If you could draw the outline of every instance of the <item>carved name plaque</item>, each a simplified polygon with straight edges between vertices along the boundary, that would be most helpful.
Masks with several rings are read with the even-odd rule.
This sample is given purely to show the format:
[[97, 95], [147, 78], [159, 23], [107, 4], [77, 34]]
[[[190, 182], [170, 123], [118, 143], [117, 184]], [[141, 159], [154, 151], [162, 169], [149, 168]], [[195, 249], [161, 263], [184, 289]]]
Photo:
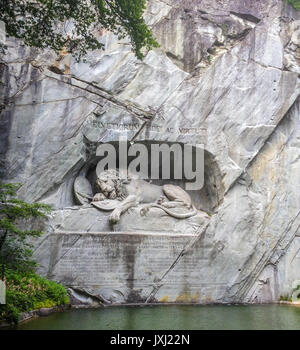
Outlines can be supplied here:
[[[155, 291], [152, 301], [186, 301], [198, 302], [199, 290], [204, 288], [215, 289], [215, 285], [193, 277], [193, 269], [199, 277], [200, 266], [209, 262], [212, 247], [203, 245], [198, 246], [195, 253], [179, 258], [182, 251], [197, 235], [192, 235], [116, 233], [71, 234], [57, 233], [59, 245], [59, 256], [52, 263], [51, 277], [62, 282], [71, 287], [84, 289], [95, 295], [102, 295], [104, 289], [109, 300], [109, 293], [118, 292], [122, 297], [122, 302], [130, 302], [130, 293], [135, 292], [135, 300], [145, 301]], [[179, 262], [174, 265], [175, 260]], [[221, 288], [223, 283], [219, 283]]]
[[76, 282], [84, 283], [84, 285], [103, 285], [117, 288], [121, 284], [127, 285], [133, 277], [140, 284], [147, 279], [149, 283], [153, 283], [153, 278], [159, 278], [171, 264], [191, 238], [191, 236], [165, 235], [156, 235], [113, 233], [86, 234], [82, 235], [70, 234], [63, 234], [60, 253], [61, 257], [55, 268], [55, 274], [63, 278], [70, 276], [74, 277]]

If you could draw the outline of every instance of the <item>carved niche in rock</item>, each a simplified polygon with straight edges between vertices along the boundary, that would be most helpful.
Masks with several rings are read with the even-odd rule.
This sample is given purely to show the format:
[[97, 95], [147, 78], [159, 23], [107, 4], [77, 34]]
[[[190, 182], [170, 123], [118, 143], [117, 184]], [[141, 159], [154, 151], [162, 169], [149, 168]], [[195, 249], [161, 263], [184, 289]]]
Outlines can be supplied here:
[[[136, 177], [130, 176], [125, 180], [120, 178], [118, 170], [107, 170], [98, 175], [95, 182], [96, 193], [93, 195], [93, 189], [91, 184], [85, 175], [87, 168], [83, 168], [79, 175], [74, 182], [74, 193], [78, 203], [82, 205], [89, 204], [102, 211], [112, 211], [109, 217], [109, 221], [112, 225], [118, 223], [122, 215], [131, 208], [142, 205], [139, 213], [143, 217], [149, 212], [150, 208], [159, 208], [171, 217], [178, 219], [187, 219], [200, 213], [193, 204], [190, 195], [180, 187], [172, 184], [156, 185]], [[201, 214], [208, 218], [207, 214], [203, 213]]]

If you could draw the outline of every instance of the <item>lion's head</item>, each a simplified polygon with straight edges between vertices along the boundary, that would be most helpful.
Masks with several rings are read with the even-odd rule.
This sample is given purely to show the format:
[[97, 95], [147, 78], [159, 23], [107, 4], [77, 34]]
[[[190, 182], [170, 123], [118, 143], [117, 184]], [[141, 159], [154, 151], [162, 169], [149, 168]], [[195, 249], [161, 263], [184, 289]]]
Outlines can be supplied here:
[[128, 180], [121, 179], [118, 171], [113, 169], [109, 170], [107, 170], [102, 172], [98, 177], [96, 181], [96, 186], [99, 191], [108, 199], [115, 199], [122, 200], [126, 198], [127, 194], [126, 189], [124, 185], [126, 183], [128, 183]]

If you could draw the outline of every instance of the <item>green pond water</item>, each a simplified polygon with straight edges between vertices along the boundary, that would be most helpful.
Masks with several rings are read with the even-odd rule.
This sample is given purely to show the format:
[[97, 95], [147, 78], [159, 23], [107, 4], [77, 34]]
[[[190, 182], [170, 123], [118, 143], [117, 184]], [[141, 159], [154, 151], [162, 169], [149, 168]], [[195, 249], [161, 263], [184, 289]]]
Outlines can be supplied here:
[[280, 305], [222, 306], [167, 305], [169, 306], [149, 306], [145, 307], [135, 306], [127, 306], [96, 309], [75, 309], [60, 313], [56, 313], [46, 317], [42, 317], [29, 321], [18, 326], [16, 328], [22, 330], [150, 330], [256, 330], [300, 330], [300, 307], [285, 305]]

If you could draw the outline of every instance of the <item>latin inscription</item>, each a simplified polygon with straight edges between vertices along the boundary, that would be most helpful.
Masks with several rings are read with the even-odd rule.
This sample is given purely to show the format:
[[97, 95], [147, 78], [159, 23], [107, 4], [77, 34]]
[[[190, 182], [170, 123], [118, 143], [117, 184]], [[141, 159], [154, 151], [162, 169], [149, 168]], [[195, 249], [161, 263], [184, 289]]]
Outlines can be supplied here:
[[[60, 258], [55, 268], [55, 275], [62, 277], [73, 276], [77, 282], [94, 285], [97, 284], [108, 286], [126, 285], [129, 279], [134, 279], [136, 285], [144, 286], [153, 283], [153, 280], [161, 277], [170, 267], [193, 237], [176, 236], [176, 235], [171, 236], [116, 234], [111, 235], [107, 234], [97, 234], [93, 235], [85, 234], [78, 236], [74, 240], [74, 235], [68, 234], [63, 237], [60, 253]], [[194, 266], [201, 260], [210, 258], [207, 249], [197, 253], [197, 256], [182, 257], [183, 265], [179, 264], [173, 277], [174, 280], [167, 280], [171, 284], [178, 284], [181, 278], [188, 278], [188, 271], [192, 271]]]
[[[184, 127], [165, 127], [153, 124], [154, 125], [147, 125], [145, 130], [153, 132], [163, 133], [167, 133], [185, 135], [200, 135], [205, 137], [206, 133], [206, 129], [202, 127], [194, 127], [190, 128]], [[107, 122], [93, 121], [93, 125], [98, 128], [103, 129], [121, 131], [138, 131], [143, 125], [139, 123], [117, 123]]]

